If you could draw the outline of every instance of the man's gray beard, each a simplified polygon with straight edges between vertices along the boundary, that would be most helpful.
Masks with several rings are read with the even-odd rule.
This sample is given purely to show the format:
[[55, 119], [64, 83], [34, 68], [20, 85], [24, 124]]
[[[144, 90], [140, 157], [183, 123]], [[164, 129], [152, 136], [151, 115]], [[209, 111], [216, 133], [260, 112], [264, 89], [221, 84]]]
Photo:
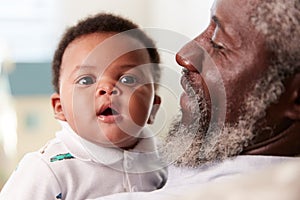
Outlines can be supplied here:
[[[259, 81], [255, 86], [254, 89], [245, 100], [244, 105], [243, 113], [236, 124], [225, 124], [221, 127], [208, 120], [208, 105], [204, 98], [203, 91], [201, 90], [194, 92], [190, 86], [186, 86], [189, 88], [188, 94], [190, 99], [190, 107], [192, 119], [190, 124], [184, 125], [181, 121], [181, 114], [175, 119], [165, 140], [161, 149], [164, 161], [169, 164], [175, 161], [175, 165], [180, 166], [196, 167], [208, 163], [221, 161], [227, 158], [239, 155], [245, 147], [247, 147], [256, 136], [254, 132], [257, 122], [265, 116], [265, 112], [267, 108], [271, 103], [276, 102], [284, 90], [283, 84], [275, 69], [270, 68], [266, 76]], [[210, 127], [209, 132], [207, 132], [209, 125]]]

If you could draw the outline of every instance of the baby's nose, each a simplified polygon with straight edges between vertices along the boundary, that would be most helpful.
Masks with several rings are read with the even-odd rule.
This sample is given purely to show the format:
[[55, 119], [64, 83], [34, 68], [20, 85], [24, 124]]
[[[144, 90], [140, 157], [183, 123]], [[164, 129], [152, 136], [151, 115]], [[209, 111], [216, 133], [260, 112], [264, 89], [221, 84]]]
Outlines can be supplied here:
[[104, 95], [118, 95], [119, 93], [119, 89], [118, 91], [117, 87], [111, 86], [100, 86], [97, 90], [97, 94], [101, 96]]

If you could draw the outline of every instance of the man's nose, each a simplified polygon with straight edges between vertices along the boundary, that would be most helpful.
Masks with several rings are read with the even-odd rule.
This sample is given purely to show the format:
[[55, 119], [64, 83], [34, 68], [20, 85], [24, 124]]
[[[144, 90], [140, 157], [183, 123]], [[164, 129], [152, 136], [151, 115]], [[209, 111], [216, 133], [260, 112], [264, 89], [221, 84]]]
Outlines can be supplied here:
[[193, 40], [185, 45], [176, 55], [176, 59], [177, 63], [183, 67], [184, 67], [190, 71], [201, 73], [202, 71], [202, 66], [204, 58], [204, 52], [203, 48], [199, 46], [199, 44], [195, 41]]

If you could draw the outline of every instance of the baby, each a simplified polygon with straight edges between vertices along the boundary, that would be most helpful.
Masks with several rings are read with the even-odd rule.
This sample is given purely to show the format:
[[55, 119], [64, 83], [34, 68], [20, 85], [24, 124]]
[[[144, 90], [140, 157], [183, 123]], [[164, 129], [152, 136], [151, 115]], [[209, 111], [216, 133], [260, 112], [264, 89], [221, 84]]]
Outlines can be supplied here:
[[166, 182], [166, 171], [160, 163], [151, 132], [145, 126], [152, 123], [157, 112], [160, 102], [160, 98], [156, 93], [156, 84], [160, 78], [159, 62], [160, 58], [152, 40], [132, 22], [121, 17], [109, 14], [99, 14], [85, 19], [67, 30], [61, 40], [55, 53], [52, 66], [55, 93], [51, 96], [51, 100], [55, 118], [61, 123], [63, 129], [56, 133], [56, 138], [52, 140], [38, 152], [27, 153], [21, 161], [1, 192], [0, 199], [68, 199], [73, 200], [91, 198], [122, 192], [145, 191], [151, 191], [161, 188]]

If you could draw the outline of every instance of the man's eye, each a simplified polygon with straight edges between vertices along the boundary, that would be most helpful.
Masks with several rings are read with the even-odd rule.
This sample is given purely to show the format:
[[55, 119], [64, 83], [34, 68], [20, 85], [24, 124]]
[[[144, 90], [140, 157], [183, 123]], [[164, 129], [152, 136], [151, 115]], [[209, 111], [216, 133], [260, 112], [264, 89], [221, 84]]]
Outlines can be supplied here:
[[210, 42], [213, 48], [215, 49], [219, 49], [220, 50], [225, 48], [221, 45], [215, 42], [211, 39]]
[[135, 85], [137, 83], [137, 79], [133, 76], [131, 75], [124, 75], [126, 76], [122, 76], [119, 80], [119, 82], [123, 83], [121, 84], [131, 85]]
[[95, 83], [95, 79], [93, 77], [85, 76], [87, 77], [80, 78], [77, 82], [78, 84], [83, 85], [90, 85], [94, 83]]

